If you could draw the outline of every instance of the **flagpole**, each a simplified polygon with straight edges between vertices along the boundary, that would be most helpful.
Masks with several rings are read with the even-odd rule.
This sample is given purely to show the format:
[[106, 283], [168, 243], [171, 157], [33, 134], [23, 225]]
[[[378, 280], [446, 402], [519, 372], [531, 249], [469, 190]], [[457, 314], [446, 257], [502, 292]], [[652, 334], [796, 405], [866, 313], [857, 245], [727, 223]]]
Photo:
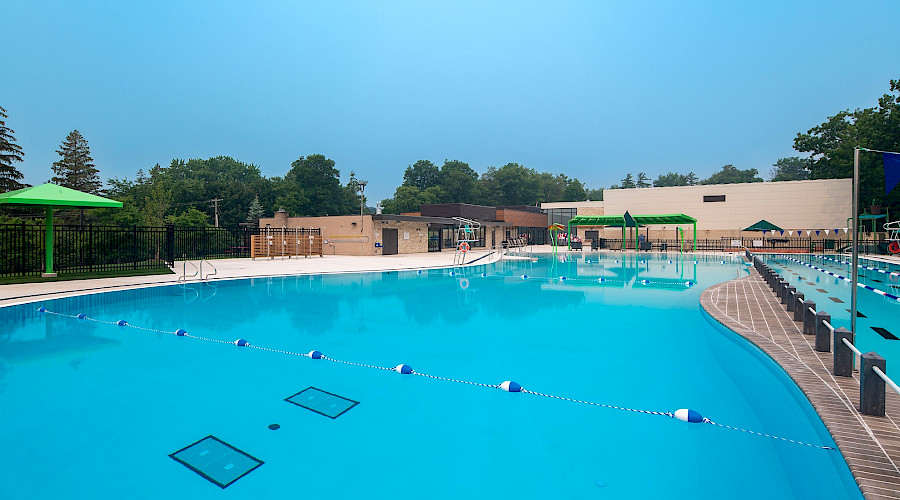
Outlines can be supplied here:
[[852, 335], [851, 339], [855, 345], [856, 333], [857, 305], [858, 271], [858, 225], [859, 181], [859, 159], [860, 147], [854, 148], [854, 169], [853, 178], [852, 211], [853, 218], [852, 229], [853, 233], [852, 238], [851, 284], [852, 288], [851, 293], [851, 329]]

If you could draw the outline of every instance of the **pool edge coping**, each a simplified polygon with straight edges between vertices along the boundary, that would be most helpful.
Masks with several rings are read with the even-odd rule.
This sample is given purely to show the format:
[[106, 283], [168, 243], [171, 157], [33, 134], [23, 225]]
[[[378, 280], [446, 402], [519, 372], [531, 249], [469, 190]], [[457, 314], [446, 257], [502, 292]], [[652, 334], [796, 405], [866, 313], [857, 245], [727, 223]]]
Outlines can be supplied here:
[[[898, 447], [897, 443], [884, 443], [875, 435], [882, 433], [874, 431], [864, 424], [865, 420], [876, 419], [873, 423], [884, 423], [883, 417], [871, 417], [860, 414], [857, 408], [853, 419], [838, 420], [834, 412], [828, 412], [826, 406], [846, 406], [846, 401], [837, 396], [834, 388], [822, 383], [822, 373], [788, 354], [783, 346], [768, 338], [762, 333], [746, 327], [718, 309], [712, 297], [714, 293], [730, 284], [761, 278], [751, 266], [751, 275], [710, 286], [700, 294], [700, 307], [709, 317], [757, 347], [784, 370], [799, 390], [803, 393], [830, 434], [864, 497], [868, 499], [881, 499], [900, 498], [900, 473], [891, 457], [884, 449], [885, 444], [892, 449]], [[889, 463], [893, 465], [893, 474], [887, 476], [872, 471], [871, 462]], [[817, 358], [831, 357], [832, 353], [817, 353], [810, 348], [809, 356]], [[825, 369], [828, 379], [837, 385], [841, 383]], [[777, 301], [772, 293], [764, 294], [767, 302]], [[794, 321], [778, 303], [781, 313], [792, 322]], [[809, 343], [799, 333], [796, 339], [803, 341], [803, 346]], [[896, 403], [896, 395], [889, 391], [889, 399]], [[846, 380], [858, 384], [855, 378], [850, 378]], [[860, 455], [860, 450], [864, 450], [868, 455]]]

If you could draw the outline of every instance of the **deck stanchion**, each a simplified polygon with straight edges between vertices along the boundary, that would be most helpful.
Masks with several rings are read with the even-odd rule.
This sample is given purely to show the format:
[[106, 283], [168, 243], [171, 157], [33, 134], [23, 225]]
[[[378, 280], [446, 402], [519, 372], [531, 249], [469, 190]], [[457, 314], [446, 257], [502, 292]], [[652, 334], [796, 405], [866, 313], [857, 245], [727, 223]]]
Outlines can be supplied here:
[[793, 321], [798, 322], [802, 321], [803, 317], [803, 311], [804, 293], [797, 291], [794, 296]]
[[792, 312], [795, 310], [796, 300], [796, 287], [790, 286], [787, 295], [787, 300], [782, 302], [785, 303], [787, 312]]
[[843, 338], [852, 343], [852, 332], [842, 327], [834, 329], [833, 344], [833, 374], [836, 376], [849, 377], [852, 375], [853, 360], [853, 353], [849, 347], [843, 342]]
[[803, 312], [803, 324], [802, 333], [805, 335], [815, 335], [815, 322], [816, 306], [815, 301], [807, 300], [802, 304]]
[[831, 344], [831, 330], [828, 326], [831, 320], [831, 316], [827, 313], [823, 311], [818, 311], [815, 316], [815, 349], [819, 352], [830, 352]]
[[886, 388], [885, 381], [874, 372], [873, 367], [878, 367], [883, 372], [885, 372], [886, 364], [886, 360], [874, 352], [867, 352], [861, 356], [860, 379], [860, 410], [864, 415], [885, 416], [885, 392]]
[[796, 289], [796, 287], [786, 284], [783, 290], [781, 297], [781, 303], [785, 305], [789, 304], [793, 295], [793, 293]]

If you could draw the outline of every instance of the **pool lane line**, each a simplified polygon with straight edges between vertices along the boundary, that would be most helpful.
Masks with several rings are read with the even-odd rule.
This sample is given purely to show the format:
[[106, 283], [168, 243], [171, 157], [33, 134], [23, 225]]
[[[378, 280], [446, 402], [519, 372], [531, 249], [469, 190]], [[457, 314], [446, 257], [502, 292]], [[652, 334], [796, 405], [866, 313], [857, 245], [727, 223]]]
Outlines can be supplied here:
[[[836, 450], [835, 447], [814, 444], [715, 422], [692, 410], [679, 410], [675, 412], [646, 410], [589, 401], [542, 393], [525, 389], [514, 382], [507, 381], [501, 384], [488, 384], [444, 377], [417, 372], [404, 363], [393, 368], [330, 358], [315, 350], [306, 353], [302, 353], [253, 345], [243, 339], [229, 341], [192, 335], [181, 329], [169, 331], [133, 325], [124, 320], [108, 321], [90, 317], [83, 313], [73, 315], [51, 311], [42, 306], [37, 311], [43, 314], [48, 314], [109, 325], [129, 328], [156, 333], [187, 337], [205, 341], [253, 348], [259, 350], [315, 359], [322, 359], [338, 363], [386, 371], [391, 371], [434, 379], [482, 387], [499, 389], [509, 392], [520, 392], [536, 396], [617, 410], [667, 417], [693, 423], [704, 423], [723, 428], [824, 450]], [[689, 418], [688, 413], [694, 413]]]
[[[876, 271], [883, 274], [887, 274], [893, 276], [900, 276], [900, 272], [894, 271], [890, 271], [863, 265], [858, 263], [858, 268], [869, 270]], [[845, 265], [852, 265], [851, 262], [843, 261], [834, 259], [827, 257], [821, 256], [822, 259]], [[892, 265], [891, 263], [887, 263], [888, 265]]]
[[[784, 255], [781, 255], [786, 259], [803, 265], [810, 268], [827, 274], [842, 280], [853, 283], [851, 279], [846, 277], [818, 267]], [[857, 286], [871, 291], [882, 296], [898, 301], [900, 301], [900, 297], [883, 291], [862, 283], [858, 281]]]

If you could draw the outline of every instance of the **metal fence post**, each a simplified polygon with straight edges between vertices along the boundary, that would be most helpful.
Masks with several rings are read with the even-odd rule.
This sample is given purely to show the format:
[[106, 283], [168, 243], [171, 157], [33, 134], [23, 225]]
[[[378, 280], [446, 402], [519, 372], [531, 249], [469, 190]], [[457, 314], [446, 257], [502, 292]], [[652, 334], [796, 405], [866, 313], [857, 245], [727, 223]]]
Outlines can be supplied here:
[[829, 325], [831, 321], [831, 316], [823, 311], [818, 311], [815, 316], [815, 349], [819, 352], [830, 352], [831, 344], [831, 331], [825, 323], [827, 321]]
[[835, 328], [833, 342], [834, 346], [833, 351], [833, 373], [835, 376], [850, 377], [852, 374], [853, 360], [853, 353], [848, 346], [845, 345], [842, 340], [845, 339], [852, 343], [852, 332], [843, 327]]
[[864, 414], [868, 415], [881, 416], [885, 416], [885, 381], [878, 374], [874, 372], [873, 367], [878, 367], [881, 371], [886, 373], [886, 360], [874, 352], [867, 352], [861, 356], [860, 379], [860, 411]]
[[174, 266], [175, 251], [174, 230], [174, 225], [170, 223], [165, 225], [166, 233], [165, 231], [166, 237], [165, 243], [166, 247], [166, 263], [170, 266]]
[[814, 301], [807, 300], [802, 304], [803, 312], [803, 324], [802, 333], [805, 335], [815, 335], [815, 309], [816, 305]]

